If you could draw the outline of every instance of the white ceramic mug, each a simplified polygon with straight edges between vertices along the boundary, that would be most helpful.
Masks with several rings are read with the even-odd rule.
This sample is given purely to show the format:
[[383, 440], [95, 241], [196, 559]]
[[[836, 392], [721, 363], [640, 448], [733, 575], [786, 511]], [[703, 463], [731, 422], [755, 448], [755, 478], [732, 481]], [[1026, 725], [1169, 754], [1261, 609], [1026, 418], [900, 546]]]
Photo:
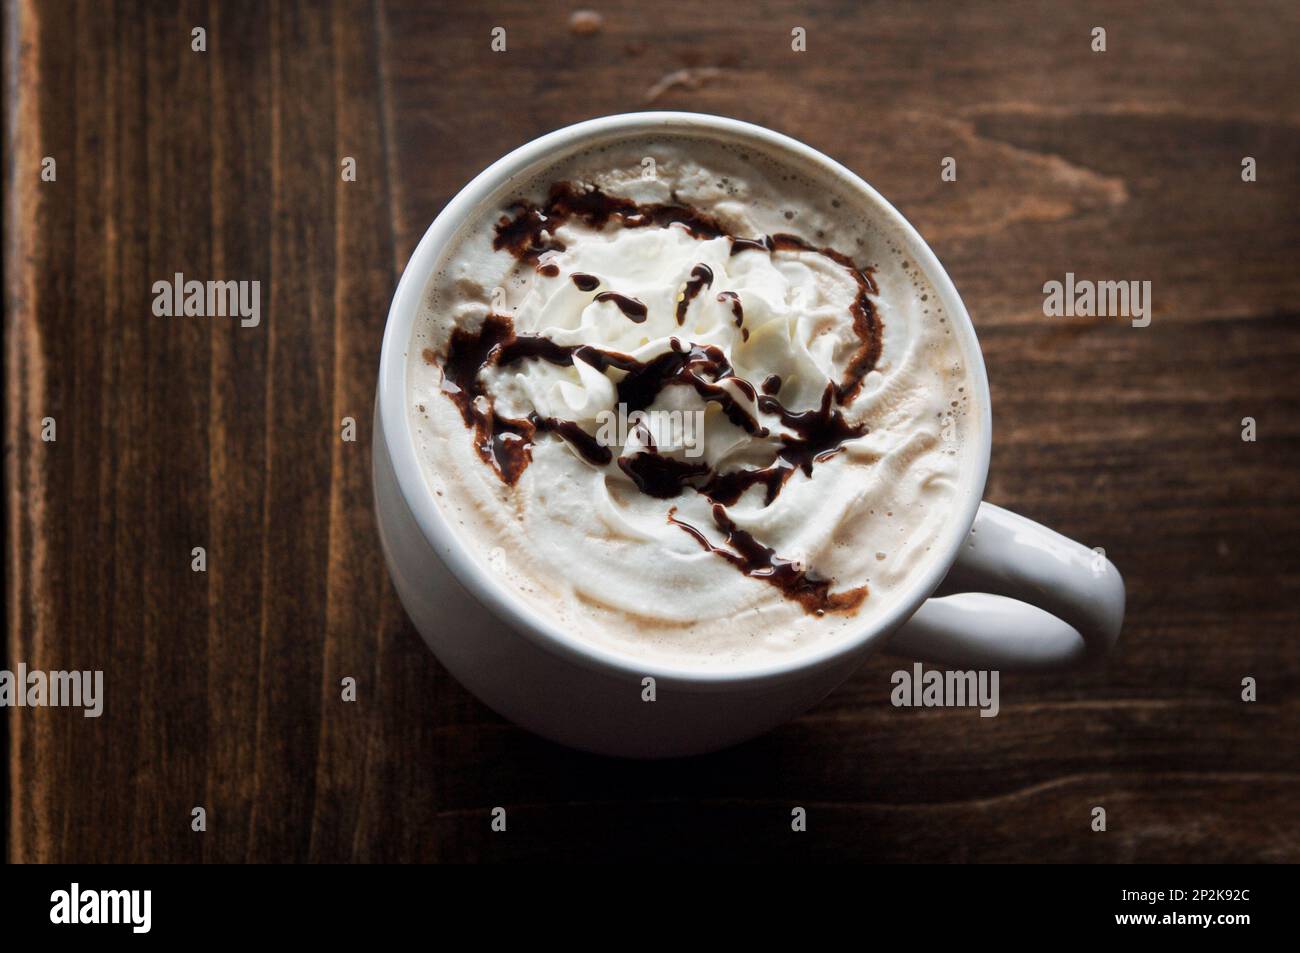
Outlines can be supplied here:
[[[1107, 652], [1120, 632], [1126, 595], [1120, 575], [1106, 557], [1023, 517], [981, 501], [991, 450], [991, 412], [986, 373], [971, 321], [948, 275], [922, 238], [888, 202], [848, 169], [802, 143], [763, 128], [724, 118], [675, 111], [616, 115], [580, 123], [535, 139], [499, 160], [463, 188], [430, 226], [407, 265], [390, 309], [382, 348], [373, 443], [374, 490], [382, 545], [397, 593], [414, 624], [443, 664], [481, 700], [512, 721], [562, 744], [609, 754], [649, 757], [707, 752], [753, 737], [809, 709], [848, 677], [868, 654], [879, 649], [956, 668], [1017, 670], [1061, 668]], [[871, 617], [858, 632], [789, 659], [714, 673], [667, 667], [582, 641], [527, 605], [487, 568], [482, 556], [459, 542], [433, 499], [410, 433], [406, 378], [407, 352], [427, 282], [458, 227], [506, 185], [580, 148], [658, 130], [684, 130], [748, 144], [813, 165], [864, 197], [899, 236], [910, 259], [925, 271], [964, 346], [978, 419], [967, 450], [976, 461], [934, 549], [937, 555], [890, 610]], [[647, 678], [654, 678], [654, 701], [642, 700]]]

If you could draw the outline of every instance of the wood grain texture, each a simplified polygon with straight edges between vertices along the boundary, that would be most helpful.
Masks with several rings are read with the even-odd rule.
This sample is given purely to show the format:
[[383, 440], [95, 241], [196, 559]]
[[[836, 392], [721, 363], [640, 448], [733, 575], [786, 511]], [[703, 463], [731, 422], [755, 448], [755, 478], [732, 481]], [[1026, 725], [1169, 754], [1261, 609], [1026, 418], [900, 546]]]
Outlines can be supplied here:
[[[211, 861], [697, 859], [1300, 861], [1300, 307], [1300, 8], [1285, 2], [858, 4], [601, 3], [602, 31], [574, 36], [565, 10], [531, 3], [316, 2], [106, 3], [10, 0], [5, 10], [5, 463], [7, 615], [4, 666], [105, 670], [108, 702], [99, 720], [57, 709], [5, 711], [6, 856], [13, 861]], [[370, 419], [382, 326], [396, 278], [427, 224], [467, 179], [510, 148], [571, 121], [650, 106], [724, 113], [790, 133], [860, 172], [922, 230], [950, 271], [977, 325], [992, 385], [996, 434], [987, 497], [1108, 552], [1130, 587], [1126, 628], [1115, 656], [1080, 674], [1003, 677], [1001, 715], [892, 709], [887, 658], [872, 661], [813, 712], [757, 741], [714, 756], [654, 765], [607, 760], [555, 748], [494, 716], [441, 669], [406, 620], [387, 581], [370, 508]], [[1153, 325], [1042, 317], [1042, 284], [1065, 275], [1153, 282]], [[261, 281], [263, 322], [153, 317], [151, 284], [180, 271], [188, 277]], [[509, 833], [491, 834], [488, 811], [508, 807]], [[1259, 702], [1238, 701], [1245, 675], [1259, 678]], [[809, 809], [808, 833], [789, 832], [794, 805]], [[790, 51], [791, 27], [808, 29], [808, 54]], [[1092, 806], [1107, 807], [1109, 831], [1089, 831]], [[207, 547], [208, 572], [190, 572], [191, 547]], [[339, 702], [339, 680], [358, 680], [358, 702]], [[1107, 53], [1089, 50], [1091, 27], [1107, 28]], [[508, 52], [489, 51], [492, 27], [507, 28]], [[941, 157], [957, 158], [958, 181], [940, 181]], [[41, 157], [57, 158], [57, 182], [40, 181]], [[192, 27], [208, 29], [207, 53], [190, 50]], [[1258, 160], [1258, 182], [1241, 182], [1242, 157]], [[208, 809], [207, 833], [189, 830], [196, 805]], [[1239, 439], [1244, 416], [1258, 420], [1258, 442]], [[357, 182], [340, 180], [342, 157], [356, 158]], [[39, 439], [45, 416], [57, 419], [57, 443]], [[346, 416], [357, 420], [357, 442], [338, 438]]]

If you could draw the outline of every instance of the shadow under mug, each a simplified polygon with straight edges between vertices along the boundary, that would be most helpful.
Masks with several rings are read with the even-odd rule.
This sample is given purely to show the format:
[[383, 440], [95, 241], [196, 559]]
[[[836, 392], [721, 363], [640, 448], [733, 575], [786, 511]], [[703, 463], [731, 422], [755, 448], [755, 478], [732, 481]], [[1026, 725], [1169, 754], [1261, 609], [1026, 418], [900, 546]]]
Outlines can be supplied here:
[[[890, 653], [960, 669], [1047, 670], [1068, 667], [1105, 653], [1119, 637], [1126, 596], [1120, 574], [1104, 555], [1004, 509], [981, 502], [991, 448], [991, 412], [984, 364], [969, 316], [946, 271], [914, 228], [872, 188], [843, 166], [796, 140], [754, 125], [720, 117], [680, 112], [648, 112], [603, 117], [560, 129], [522, 146], [490, 166], [455, 196], [429, 228], [406, 266], [390, 308], [381, 355], [373, 438], [374, 494], [382, 547], [397, 594], [418, 631], [450, 673], [499, 714], [547, 738], [584, 750], [634, 757], [663, 757], [712, 751], [750, 738], [805, 712], [846, 679], [869, 653], [883, 648]], [[461, 225], [506, 187], [573, 152], [619, 138], [658, 132], [741, 142], [819, 171], [869, 203], [931, 282], [966, 355], [977, 423], [965, 449], [968, 470], [932, 559], [902, 596], [864, 623], [861, 631], [782, 659], [714, 671], [665, 666], [584, 641], [522, 601], [453, 530], [433, 500], [410, 431], [406, 383], [407, 352], [428, 281]]]

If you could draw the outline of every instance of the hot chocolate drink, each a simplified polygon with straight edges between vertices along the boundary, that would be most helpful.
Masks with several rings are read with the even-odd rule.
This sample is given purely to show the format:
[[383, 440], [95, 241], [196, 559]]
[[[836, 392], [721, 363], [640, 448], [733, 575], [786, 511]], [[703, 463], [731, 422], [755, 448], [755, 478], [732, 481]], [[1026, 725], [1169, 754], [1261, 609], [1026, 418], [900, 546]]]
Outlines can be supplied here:
[[406, 360], [410, 424], [430, 489], [462, 541], [519, 596], [589, 642], [679, 667], [716, 668], [793, 653], [862, 628], [926, 567], [970, 464], [965, 449], [975, 418], [965, 356], [933, 291], [862, 196], [845, 183], [782, 156], [680, 132], [588, 148], [511, 183], [462, 227], [430, 281]]

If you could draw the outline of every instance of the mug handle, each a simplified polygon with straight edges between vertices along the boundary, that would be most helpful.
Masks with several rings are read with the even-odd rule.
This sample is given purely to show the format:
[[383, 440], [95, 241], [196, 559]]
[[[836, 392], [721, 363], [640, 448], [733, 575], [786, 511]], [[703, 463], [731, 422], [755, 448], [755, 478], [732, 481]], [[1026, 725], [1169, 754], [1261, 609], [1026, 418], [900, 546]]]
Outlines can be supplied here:
[[1118, 570], [1105, 556], [1026, 518], [986, 502], [981, 503], [974, 524], [950, 572], [933, 596], [889, 639], [887, 652], [954, 668], [1020, 671], [1048, 670], [1069, 667], [1106, 653], [1118, 639], [1125, 607], [1125, 588]]

